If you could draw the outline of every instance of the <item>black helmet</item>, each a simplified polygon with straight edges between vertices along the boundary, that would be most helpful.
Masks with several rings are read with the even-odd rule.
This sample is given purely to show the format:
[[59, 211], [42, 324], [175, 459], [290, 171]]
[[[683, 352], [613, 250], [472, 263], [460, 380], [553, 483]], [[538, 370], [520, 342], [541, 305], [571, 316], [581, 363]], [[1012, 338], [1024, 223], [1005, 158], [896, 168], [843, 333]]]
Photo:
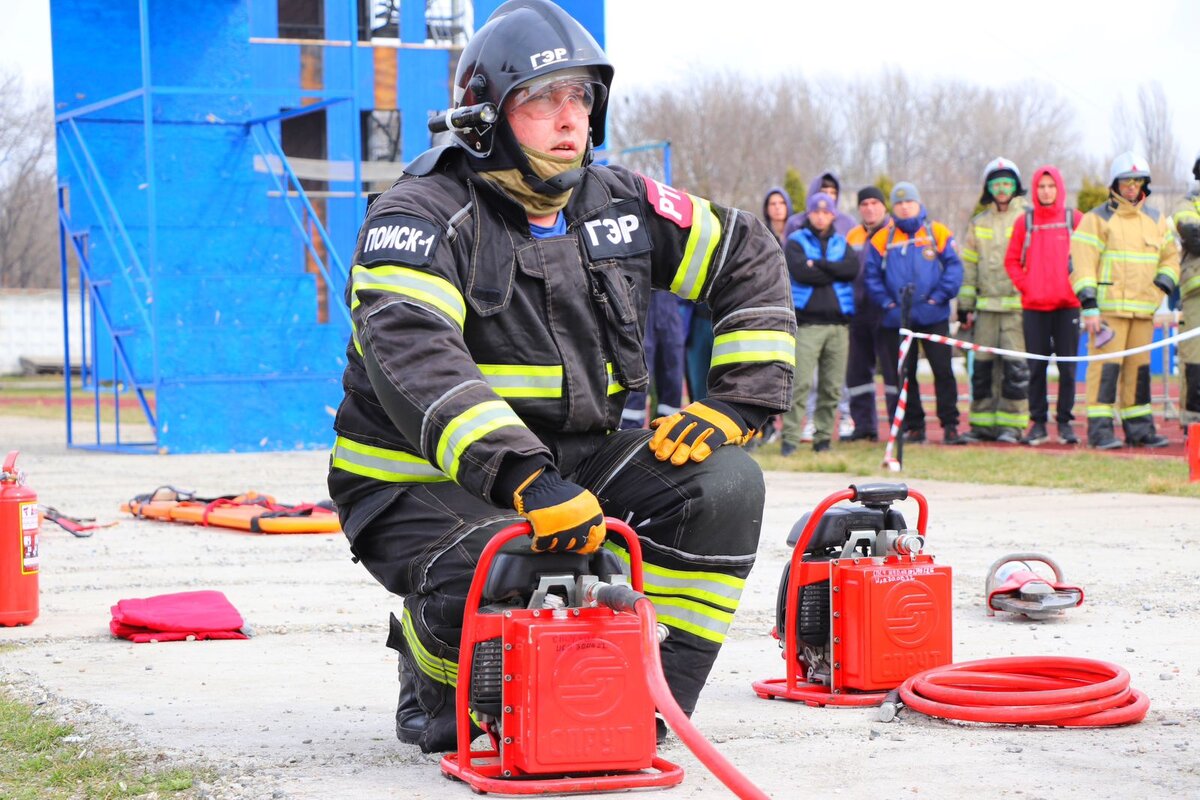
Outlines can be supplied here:
[[[566, 69], [590, 68], [605, 89], [604, 97], [597, 97], [589, 117], [592, 144], [598, 145], [604, 142], [608, 90], [611, 86], [613, 68], [604, 52], [583, 26], [559, 7], [547, 0], [510, 0], [499, 7], [469, 41], [461, 54], [454, 81], [454, 108], [491, 102], [502, 112], [504, 102], [512, 90], [528, 80]], [[475, 169], [502, 169], [516, 166], [526, 171], [526, 163], [502, 114], [499, 122], [453, 131], [463, 148], [476, 158]]]

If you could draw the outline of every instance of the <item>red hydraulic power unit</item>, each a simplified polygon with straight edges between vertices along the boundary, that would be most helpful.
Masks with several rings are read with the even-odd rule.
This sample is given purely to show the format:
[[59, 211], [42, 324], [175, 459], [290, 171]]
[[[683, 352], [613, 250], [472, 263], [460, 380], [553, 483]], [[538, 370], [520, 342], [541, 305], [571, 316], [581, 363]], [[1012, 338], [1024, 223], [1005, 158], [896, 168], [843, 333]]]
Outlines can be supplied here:
[[[876, 705], [913, 673], [952, 662], [951, 609], [951, 570], [923, 551], [928, 510], [924, 496], [902, 484], [874, 484], [848, 488], [829, 496], [799, 521], [789, 540], [795, 550], [781, 581], [774, 636], [782, 642], [788, 677], [754, 682], [754, 688], [759, 697], [801, 700], [810, 705]], [[918, 530], [908, 530], [901, 515], [890, 504], [911, 497], [919, 504]], [[831, 507], [847, 499], [863, 507]]]
[[34, 491], [24, 484], [24, 476], [16, 470], [16, 462], [19, 452], [14, 450], [8, 453], [0, 473], [0, 627], [32, 624], [39, 614], [38, 579], [39, 566], [38, 533], [39, 522], [37, 498]]
[[[642, 575], [641, 550], [636, 534], [620, 520], [608, 518], [605, 526], [625, 539], [630, 561], [628, 577], [619, 556], [604, 548], [588, 556], [571, 553], [533, 553], [528, 549], [528, 523], [518, 523], [497, 533], [482, 552], [466, 602], [460, 653], [457, 705], [458, 751], [442, 758], [441, 768], [446, 777], [466, 781], [475, 791], [502, 794], [538, 794], [622, 790], [676, 785], [684, 779], [682, 769], [656, 755], [655, 705], [643, 663], [644, 640], [638, 616], [588, 602], [590, 590], [599, 584], [627, 584], [640, 592]], [[491, 747], [471, 750], [472, 729], [487, 734]]]

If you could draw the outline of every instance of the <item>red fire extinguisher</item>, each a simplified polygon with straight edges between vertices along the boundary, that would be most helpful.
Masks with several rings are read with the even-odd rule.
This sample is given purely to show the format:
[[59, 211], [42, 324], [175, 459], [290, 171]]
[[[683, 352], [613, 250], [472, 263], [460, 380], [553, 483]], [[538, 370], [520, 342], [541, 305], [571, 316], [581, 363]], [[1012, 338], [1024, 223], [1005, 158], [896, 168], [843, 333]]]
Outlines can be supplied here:
[[18, 473], [15, 465], [19, 451], [9, 451], [0, 473], [0, 626], [28, 625], [36, 619], [39, 611], [38, 582], [39, 561], [38, 534], [39, 517], [36, 493], [24, 484], [24, 473]]

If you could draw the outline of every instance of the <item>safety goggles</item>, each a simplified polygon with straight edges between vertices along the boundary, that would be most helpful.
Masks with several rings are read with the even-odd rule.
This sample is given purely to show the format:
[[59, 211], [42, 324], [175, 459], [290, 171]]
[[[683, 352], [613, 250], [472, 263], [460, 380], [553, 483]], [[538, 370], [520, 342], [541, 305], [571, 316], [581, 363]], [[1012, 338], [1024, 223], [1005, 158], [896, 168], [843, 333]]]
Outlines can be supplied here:
[[987, 187], [990, 193], [994, 194], [999, 193], [1012, 194], [1016, 188], [1016, 180], [1009, 178], [997, 178], [987, 181]]
[[1118, 179], [1118, 185], [1123, 186], [1133, 186], [1135, 185], [1140, 187], [1146, 183], [1146, 179], [1139, 177], [1126, 177]]
[[535, 89], [520, 89], [513, 93], [511, 109], [533, 119], [549, 119], [559, 114], [567, 104], [572, 103], [584, 114], [590, 114], [595, 106], [605, 98], [605, 88], [602, 84], [583, 78], [568, 78], [549, 83]]

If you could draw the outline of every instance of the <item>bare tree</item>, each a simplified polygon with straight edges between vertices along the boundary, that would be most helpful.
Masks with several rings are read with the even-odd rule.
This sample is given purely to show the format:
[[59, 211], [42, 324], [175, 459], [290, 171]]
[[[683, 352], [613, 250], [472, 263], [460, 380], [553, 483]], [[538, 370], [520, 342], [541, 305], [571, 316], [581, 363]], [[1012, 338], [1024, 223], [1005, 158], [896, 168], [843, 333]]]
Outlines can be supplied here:
[[1179, 184], [1180, 148], [1173, 132], [1173, 116], [1160, 81], [1140, 85], [1138, 93], [1138, 130], [1144, 150], [1143, 155], [1149, 160], [1151, 172], [1159, 191], [1176, 199], [1185, 192]]
[[0, 74], [0, 288], [45, 287], [57, 285], [59, 278], [55, 185], [54, 138], [51, 103], [48, 97], [31, 98], [26, 95], [20, 78], [10, 74]]
[[844, 198], [852, 198], [857, 187], [872, 183], [880, 176], [917, 183], [929, 212], [956, 227], [965, 223], [981, 194], [981, 168], [999, 154], [1031, 169], [1036, 164], [1080, 165], [1077, 134], [1067, 108], [1051, 88], [1033, 82], [1000, 89], [980, 88], [954, 79], [921, 85], [896, 69], [872, 79], [810, 81], [800, 74], [783, 74], [756, 84], [733, 74], [698, 75], [682, 90], [674, 85], [625, 99], [613, 113], [615, 137], [627, 144], [654, 139], [670, 139], [673, 145], [675, 184], [718, 201], [757, 210], [767, 187], [781, 185], [787, 168], [794, 167], [806, 180], [830, 168], [842, 177]]

